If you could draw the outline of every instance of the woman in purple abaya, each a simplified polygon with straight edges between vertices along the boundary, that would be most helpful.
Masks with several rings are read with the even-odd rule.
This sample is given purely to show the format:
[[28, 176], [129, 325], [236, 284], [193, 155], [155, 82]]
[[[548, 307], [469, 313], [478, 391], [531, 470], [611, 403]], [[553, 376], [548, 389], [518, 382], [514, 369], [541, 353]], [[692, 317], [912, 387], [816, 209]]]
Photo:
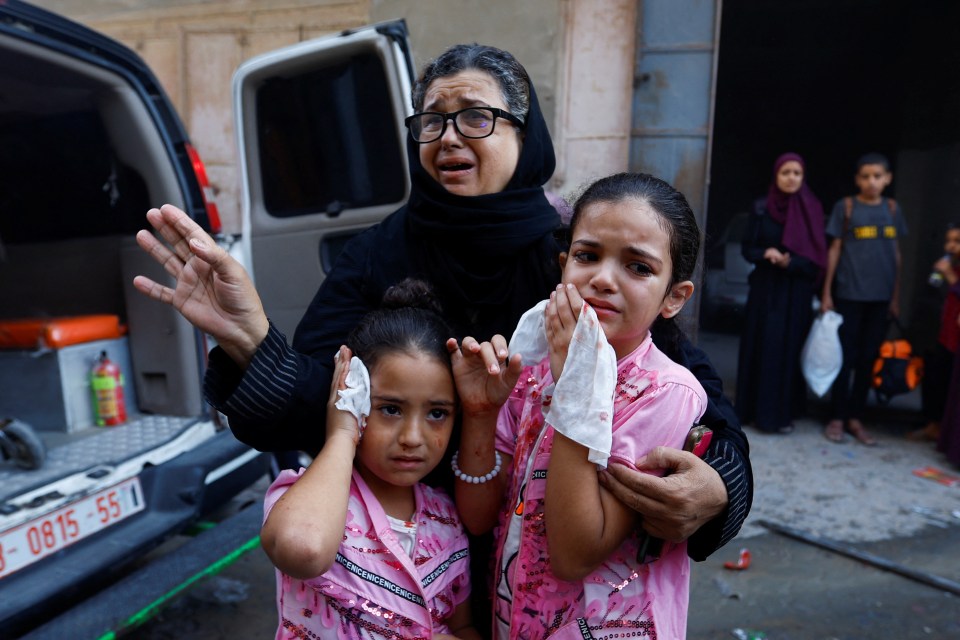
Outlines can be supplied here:
[[753, 423], [761, 432], [786, 434], [793, 431], [793, 419], [802, 413], [805, 397], [805, 385], [800, 366], [800, 353], [813, 318], [812, 304], [826, 264], [826, 241], [822, 204], [805, 183], [805, 163], [796, 153], [784, 153], [774, 163], [773, 180], [766, 196], [757, 200], [742, 241], [742, 255], [755, 266], [749, 278], [750, 287], [746, 309], [746, 319], [741, 336], [736, 393], [736, 409], [744, 424]]

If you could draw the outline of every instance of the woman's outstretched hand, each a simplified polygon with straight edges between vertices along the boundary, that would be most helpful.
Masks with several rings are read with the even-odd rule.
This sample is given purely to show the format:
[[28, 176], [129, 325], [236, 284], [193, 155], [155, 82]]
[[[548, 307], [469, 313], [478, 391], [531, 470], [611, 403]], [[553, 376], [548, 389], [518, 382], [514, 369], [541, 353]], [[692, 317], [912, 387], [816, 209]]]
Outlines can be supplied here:
[[184, 212], [173, 205], [165, 204], [159, 209], [150, 209], [146, 215], [148, 221], [165, 242], [160, 241], [151, 231], [141, 230], [136, 236], [138, 244], [176, 281], [172, 289], [142, 275], [134, 277], [134, 286], [147, 296], [173, 306], [198, 329], [213, 336], [230, 357], [242, 368], [246, 368], [267, 333], [269, 324], [258, 295], [246, 270]]
[[456, 385], [464, 413], [471, 415], [496, 414], [504, 403], [516, 384], [522, 369], [521, 356], [517, 353], [509, 357], [506, 340], [500, 335], [496, 335], [488, 342], [481, 343], [471, 337], [466, 337], [459, 347], [455, 339], [448, 340], [447, 347], [450, 352]]

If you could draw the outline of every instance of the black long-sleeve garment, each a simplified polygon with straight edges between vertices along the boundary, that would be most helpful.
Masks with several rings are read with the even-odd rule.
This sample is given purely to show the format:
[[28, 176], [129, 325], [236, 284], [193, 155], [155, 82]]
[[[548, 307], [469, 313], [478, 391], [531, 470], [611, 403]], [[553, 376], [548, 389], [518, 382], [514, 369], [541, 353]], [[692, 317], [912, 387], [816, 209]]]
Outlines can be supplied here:
[[[296, 332], [292, 349], [287, 345], [285, 337], [273, 326], [245, 373], [219, 348], [212, 351], [205, 381], [206, 396], [213, 406], [228, 416], [231, 428], [238, 439], [262, 451], [303, 450], [315, 455], [324, 444], [326, 406], [332, 380], [334, 354], [363, 315], [378, 307], [385, 289], [408, 276], [426, 278], [407, 257], [418, 245], [407, 233], [402, 210], [349, 242], [309, 307]], [[728, 490], [729, 504], [725, 512], [696, 532], [688, 541], [688, 555], [701, 561], [735, 536], [751, 508], [753, 487], [748, 444], [730, 401], [723, 395], [722, 382], [705, 353], [681, 335], [678, 341], [663, 339], [654, 331], [654, 342], [672, 359], [692, 371], [706, 390], [709, 401], [703, 420], [715, 433], [704, 460], [720, 474]], [[544, 298], [551, 288], [535, 279], [517, 278], [511, 303], [467, 304], [438, 292], [449, 321], [461, 338], [469, 334], [484, 340], [496, 333], [509, 337], [523, 312]], [[450, 467], [442, 462], [428, 481], [452, 487]], [[538, 266], [554, 283], [559, 281], [559, 267], [555, 261]], [[555, 243], [547, 255], [558, 256], [561, 247]], [[458, 449], [456, 433], [448, 451]]]

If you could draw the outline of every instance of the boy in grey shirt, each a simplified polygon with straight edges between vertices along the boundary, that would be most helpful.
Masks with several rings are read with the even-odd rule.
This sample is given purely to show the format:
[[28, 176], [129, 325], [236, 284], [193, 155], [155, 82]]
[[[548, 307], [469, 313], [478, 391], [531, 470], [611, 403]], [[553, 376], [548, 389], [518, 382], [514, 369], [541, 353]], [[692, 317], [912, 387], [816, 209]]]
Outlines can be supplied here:
[[872, 368], [887, 329], [889, 316], [899, 317], [899, 278], [901, 266], [899, 239], [908, 232], [900, 207], [894, 200], [883, 197], [882, 193], [892, 180], [889, 161], [882, 154], [870, 153], [858, 159], [855, 180], [859, 191], [856, 196], [841, 199], [834, 206], [826, 227], [829, 245], [827, 266], [821, 299], [821, 311], [834, 310], [844, 317], [839, 332], [843, 353], [843, 365], [831, 389], [831, 417], [825, 429], [825, 437], [833, 442], [844, 442], [846, 430], [864, 445], [873, 445], [877, 442], [865, 429], [861, 417], [871, 384]]

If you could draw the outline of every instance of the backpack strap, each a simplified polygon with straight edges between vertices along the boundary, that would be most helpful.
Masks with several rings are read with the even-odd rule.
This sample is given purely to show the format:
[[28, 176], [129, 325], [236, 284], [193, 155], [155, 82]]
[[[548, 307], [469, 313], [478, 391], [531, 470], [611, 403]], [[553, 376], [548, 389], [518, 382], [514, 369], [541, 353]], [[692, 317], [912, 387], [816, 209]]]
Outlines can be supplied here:
[[[844, 223], [843, 224], [841, 239], [846, 236], [852, 216], [853, 206], [853, 197], [848, 196], [843, 199], [845, 211]], [[896, 217], [897, 203], [893, 198], [887, 198], [887, 202], [888, 208], [892, 217]]]
[[848, 196], [843, 199], [845, 212], [841, 236], [841, 241], [845, 238], [852, 217], [853, 205], [853, 197]]

